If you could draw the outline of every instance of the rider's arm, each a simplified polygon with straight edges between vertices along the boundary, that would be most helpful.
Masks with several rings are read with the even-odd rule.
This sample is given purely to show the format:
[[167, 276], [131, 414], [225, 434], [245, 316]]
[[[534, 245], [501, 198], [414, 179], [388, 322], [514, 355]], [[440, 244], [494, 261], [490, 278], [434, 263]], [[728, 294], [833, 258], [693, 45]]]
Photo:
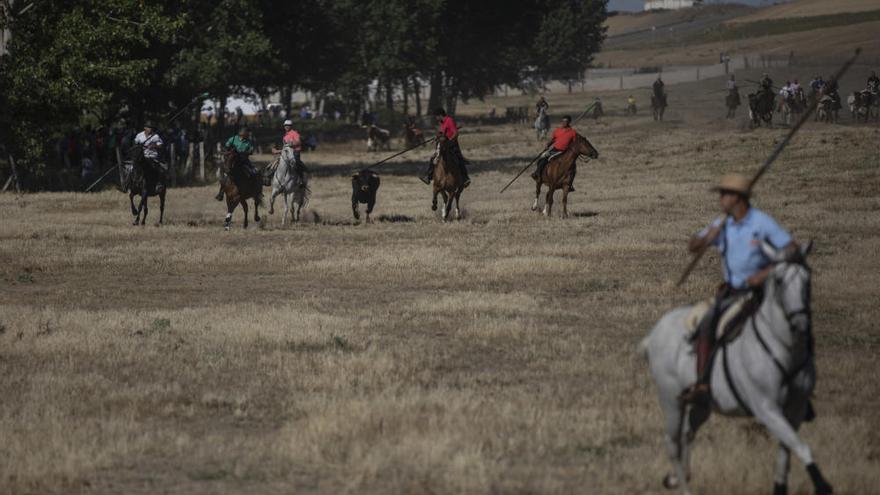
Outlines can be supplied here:
[[722, 228], [722, 219], [718, 218], [709, 225], [709, 226], [693, 236], [689, 241], [688, 246], [688, 251], [691, 253], [695, 253], [710, 245], [717, 245], [720, 232]]

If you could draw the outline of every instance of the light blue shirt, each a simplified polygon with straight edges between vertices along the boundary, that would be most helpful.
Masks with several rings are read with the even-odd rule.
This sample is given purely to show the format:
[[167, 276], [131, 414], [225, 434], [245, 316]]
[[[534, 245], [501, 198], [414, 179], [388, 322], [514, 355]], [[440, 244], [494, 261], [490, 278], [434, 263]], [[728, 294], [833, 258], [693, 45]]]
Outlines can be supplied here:
[[[732, 216], [728, 217], [726, 225], [712, 244], [719, 249], [722, 255], [724, 278], [733, 288], [739, 289], [747, 287], [746, 279], [770, 264], [770, 260], [766, 257], [761, 248], [761, 242], [765, 240], [778, 249], [785, 247], [792, 241], [791, 235], [778, 224], [771, 216], [756, 208], [750, 207], [745, 217], [739, 222], [735, 222]], [[711, 224], [711, 226], [720, 225], [720, 218]], [[708, 227], [699, 234], [704, 235], [709, 231]]]

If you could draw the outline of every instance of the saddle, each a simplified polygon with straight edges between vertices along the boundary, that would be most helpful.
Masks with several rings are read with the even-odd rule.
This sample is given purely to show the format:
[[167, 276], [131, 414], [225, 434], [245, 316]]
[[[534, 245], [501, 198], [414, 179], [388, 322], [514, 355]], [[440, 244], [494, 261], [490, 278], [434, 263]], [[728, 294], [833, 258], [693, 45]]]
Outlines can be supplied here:
[[[725, 342], [729, 343], [737, 339], [741, 334], [747, 320], [759, 309], [761, 301], [760, 297], [753, 292], [739, 297], [720, 315], [716, 329], [716, 342], [720, 343]], [[694, 305], [685, 317], [686, 340], [694, 341], [700, 323], [714, 307], [715, 298], [705, 301], [701, 301]]]

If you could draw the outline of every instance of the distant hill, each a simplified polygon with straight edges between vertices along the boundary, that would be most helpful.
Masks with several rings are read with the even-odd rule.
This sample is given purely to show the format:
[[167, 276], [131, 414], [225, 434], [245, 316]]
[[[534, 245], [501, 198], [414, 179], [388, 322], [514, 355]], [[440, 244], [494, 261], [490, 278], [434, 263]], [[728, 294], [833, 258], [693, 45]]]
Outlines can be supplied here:
[[857, 12], [880, 10], [880, 0], [794, 0], [788, 3], [770, 6], [759, 10], [751, 14], [736, 18], [727, 22], [750, 22], [762, 20], [771, 20], [788, 18], [818, 16]]

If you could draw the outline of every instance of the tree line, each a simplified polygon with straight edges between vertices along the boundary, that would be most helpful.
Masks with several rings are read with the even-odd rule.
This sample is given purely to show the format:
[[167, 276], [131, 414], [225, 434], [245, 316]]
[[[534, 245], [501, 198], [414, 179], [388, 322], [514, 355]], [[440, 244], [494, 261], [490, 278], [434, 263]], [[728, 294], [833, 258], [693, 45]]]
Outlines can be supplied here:
[[[234, 96], [279, 94], [290, 115], [292, 94], [299, 89], [335, 99], [346, 114], [355, 115], [374, 103], [391, 108], [396, 95], [402, 94], [407, 110], [417, 114], [442, 105], [454, 111], [457, 101], [484, 97], [500, 85], [520, 87], [536, 80], [578, 78], [602, 45], [607, 0], [302, 0], [54, 0], [8, 1], [0, 2], [0, 26], [12, 33], [0, 62], [0, 140], [29, 167], [38, 172], [45, 161], [47, 139], [87, 122], [108, 127], [124, 119], [136, 126], [149, 119], [161, 122], [206, 92], [224, 108], [227, 98]], [[184, 126], [195, 124], [200, 106], [181, 116]], [[427, 102], [419, 98], [425, 84], [429, 87]], [[223, 128], [223, 111], [217, 113]]]

